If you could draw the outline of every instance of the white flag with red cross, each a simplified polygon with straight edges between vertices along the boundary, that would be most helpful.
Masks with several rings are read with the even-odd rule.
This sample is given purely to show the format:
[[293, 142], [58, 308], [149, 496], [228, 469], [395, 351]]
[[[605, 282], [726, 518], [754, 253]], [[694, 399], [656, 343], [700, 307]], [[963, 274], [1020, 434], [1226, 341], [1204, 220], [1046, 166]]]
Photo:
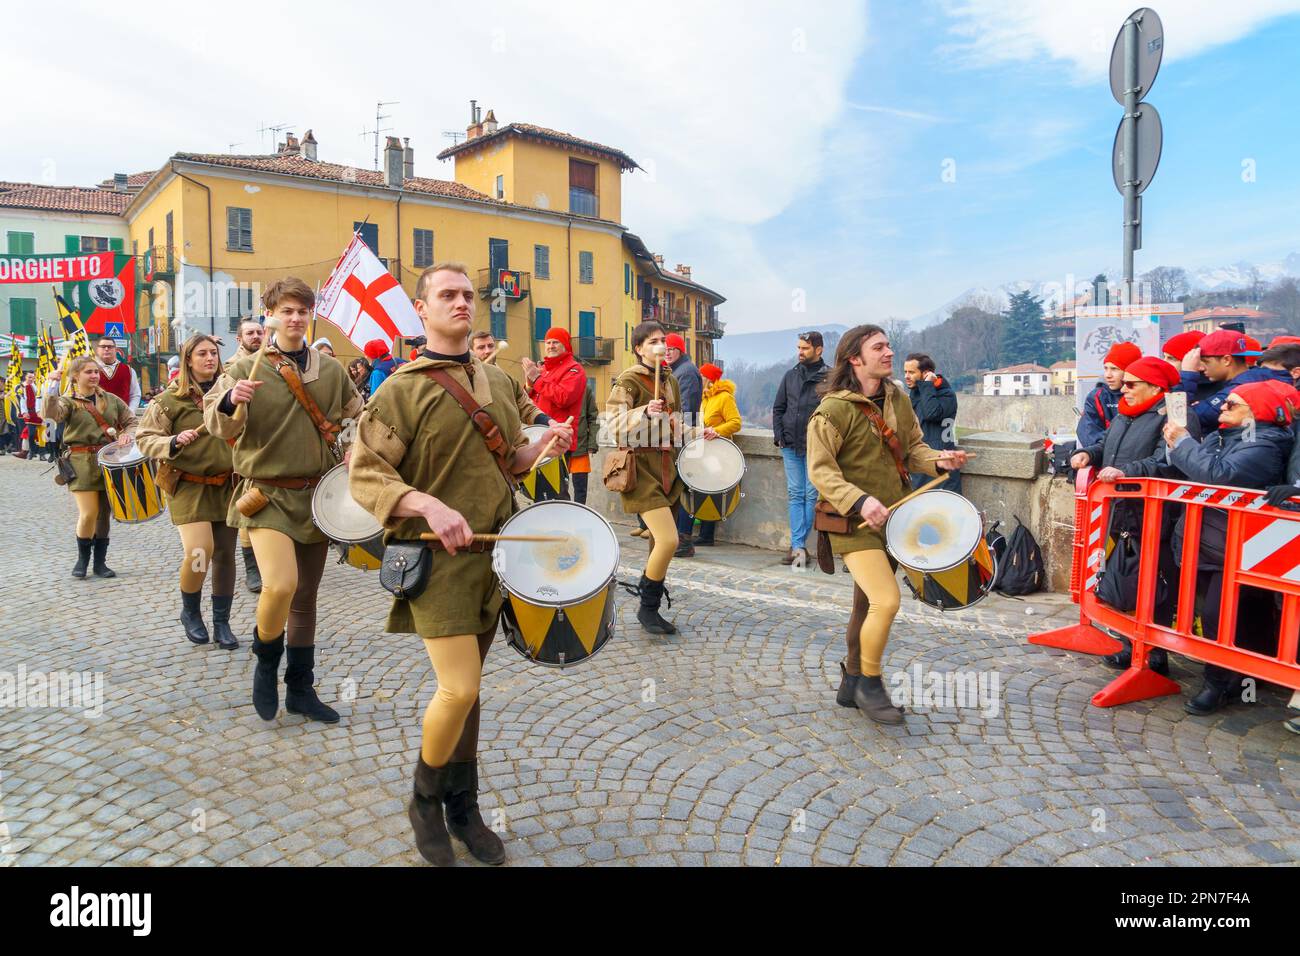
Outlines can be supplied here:
[[424, 334], [423, 326], [410, 299], [396, 278], [392, 276], [359, 235], [355, 235], [334, 268], [318, 299], [317, 314], [340, 328], [354, 344], [363, 349], [368, 341], [383, 339], [391, 349], [397, 337], [415, 337]]

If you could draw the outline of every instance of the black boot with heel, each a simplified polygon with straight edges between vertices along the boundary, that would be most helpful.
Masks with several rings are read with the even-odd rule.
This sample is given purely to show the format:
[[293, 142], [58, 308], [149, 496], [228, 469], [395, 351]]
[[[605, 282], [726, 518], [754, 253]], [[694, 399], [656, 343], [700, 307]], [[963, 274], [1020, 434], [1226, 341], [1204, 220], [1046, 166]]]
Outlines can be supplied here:
[[278, 667], [284, 652], [285, 639], [283, 634], [269, 642], [261, 640], [255, 626], [254, 630], [252, 652], [257, 659], [253, 679], [252, 700], [258, 716], [267, 721], [274, 719], [278, 711], [279, 704], [278, 683]]
[[219, 647], [228, 651], [239, 648], [239, 643], [229, 624], [233, 595], [220, 596], [212, 595], [213, 615], [213, 638]]
[[854, 698], [858, 708], [875, 722], [887, 724], [900, 724], [904, 722], [904, 713], [894, 705], [884, 687], [881, 676], [869, 676], [865, 674], [858, 678]]
[[325, 723], [337, 723], [341, 717], [335, 710], [321, 702], [314, 689], [314, 646], [304, 647], [289, 646], [287, 650], [287, 661], [284, 681], [286, 685], [285, 705], [287, 713], [303, 715], [309, 719]]
[[[677, 633], [675, 626], [660, 616], [659, 609], [666, 592], [665, 582], [654, 581], [643, 574], [640, 579], [638, 587], [640, 599], [640, 604], [637, 614], [637, 620], [650, 634], [669, 635]], [[671, 608], [671, 598], [669, 604]]]
[[89, 538], [83, 538], [77, 537], [78, 558], [71, 572], [73, 578], [84, 579], [91, 560], [93, 540]]
[[505, 847], [499, 836], [484, 823], [477, 802], [478, 789], [477, 760], [448, 764], [449, 777], [448, 792], [445, 798], [447, 823], [450, 833], [466, 845], [472, 855], [481, 862], [498, 866], [505, 861]]
[[116, 578], [116, 573], [105, 564], [109, 542], [109, 537], [95, 537], [93, 541], [93, 575], [102, 578]]
[[182, 624], [186, 638], [193, 644], [208, 644], [211, 638], [201, 615], [201, 604], [202, 592], [189, 592], [181, 591], [182, 610], [178, 620]]
[[455, 865], [455, 855], [446, 826], [443, 802], [447, 795], [450, 781], [450, 766], [436, 768], [428, 766], [420, 756], [415, 772], [413, 796], [408, 808], [408, 815], [415, 835], [417, 849], [425, 860], [435, 866], [446, 867]]

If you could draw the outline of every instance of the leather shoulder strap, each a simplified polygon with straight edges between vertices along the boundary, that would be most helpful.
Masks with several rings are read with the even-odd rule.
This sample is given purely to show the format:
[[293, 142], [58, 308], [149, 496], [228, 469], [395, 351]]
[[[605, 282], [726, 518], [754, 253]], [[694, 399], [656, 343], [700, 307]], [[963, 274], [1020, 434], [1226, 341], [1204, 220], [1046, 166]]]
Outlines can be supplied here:
[[96, 406], [94, 397], [87, 403], [78, 402], [79, 406], [92, 415], [103, 433], [105, 438], [109, 438], [108, 430], [112, 427], [99, 411]]
[[889, 426], [880, 412], [869, 399], [866, 403], [854, 403], [871, 424], [888, 448], [893, 459], [905, 489], [910, 490], [911, 484], [910, 475], [906, 466], [900, 442], [895, 431]]
[[510, 471], [506, 456], [509, 450], [505, 439], [491, 417], [476, 401], [471, 394], [441, 367], [424, 369], [425, 374], [453, 397], [466, 413], [479, 433], [510, 488], [514, 488], [516, 481]]
[[268, 350], [268, 356], [300, 405], [307, 413], [322, 436], [332, 445], [335, 441], [340, 430], [340, 426], [328, 420], [305, 388], [295, 362], [278, 353]]

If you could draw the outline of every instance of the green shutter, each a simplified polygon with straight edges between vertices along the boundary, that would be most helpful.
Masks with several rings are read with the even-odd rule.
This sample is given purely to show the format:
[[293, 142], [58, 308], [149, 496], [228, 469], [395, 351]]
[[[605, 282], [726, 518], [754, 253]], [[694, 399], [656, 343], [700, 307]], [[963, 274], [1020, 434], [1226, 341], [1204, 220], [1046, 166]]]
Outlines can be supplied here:
[[12, 255], [34, 255], [34, 234], [25, 232], [11, 232], [7, 233], [8, 243], [8, 253]]
[[12, 335], [36, 336], [36, 299], [11, 298], [9, 303], [10, 307], [10, 331]]
[[535, 308], [535, 337], [538, 342], [544, 340], [546, 332], [551, 328], [552, 320], [552, 310], [549, 308]]
[[78, 235], [65, 235], [65, 251], [71, 253], [80, 253], [81, 249], [81, 237]]
[[120, 238], [109, 238], [109, 250], [116, 253], [124, 253], [124, 239]]

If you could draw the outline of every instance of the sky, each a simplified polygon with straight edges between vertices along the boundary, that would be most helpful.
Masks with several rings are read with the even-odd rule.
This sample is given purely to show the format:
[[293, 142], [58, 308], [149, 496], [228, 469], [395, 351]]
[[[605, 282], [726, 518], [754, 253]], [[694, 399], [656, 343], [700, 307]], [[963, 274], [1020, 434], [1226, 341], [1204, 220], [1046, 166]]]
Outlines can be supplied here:
[[[394, 100], [384, 124], [415, 147], [417, 175], [451, 179], [454, 167], [435, 158], [467, 124], [471, 97], [504, 122], [532, 122], [621, 148], [644, 167], [623, 178], [623, 222], [671, 265], [689, 263], [697, 280], [728, 297], [720, 313], [731, 333], [919, 316], [972, 289], [1019, 279], [1060, 282], [1120, 263], [1122, 205], [1111, 179], [1109, 153], [1122, 108], [1111, 97], [1106, 73], [1111, 44], [1133, 0], [1007, 0], [662, 2], [649, 6], [578, 0], [546, 5], [520, 0], [458, 4], [397, 0], [373, 9], [335, 2], [194, 4], [143, 17], [137, 9], [58, 1], [11, 10], [0, 56], [12, 77], [0, 123], [0, 179], [91, 185], [117, 172], [155, 169], [176, 151], [261, 153], [273, 149], [270, 124], [315, 132], [322, 160], [372, 166], [375, 101]], [[1144, 241], [1136, 269], [1277, 261], [1300, 249], [1300, 124], [1296, 124], [1300, 0], [1161, 0], [1166, 57], [1149, 97], [1164, 121], [1164, 155], [1144, 201]], [[72, 56], [51, 56], [49, 43], [31, 43], [54, 19], [82, 38]]]

